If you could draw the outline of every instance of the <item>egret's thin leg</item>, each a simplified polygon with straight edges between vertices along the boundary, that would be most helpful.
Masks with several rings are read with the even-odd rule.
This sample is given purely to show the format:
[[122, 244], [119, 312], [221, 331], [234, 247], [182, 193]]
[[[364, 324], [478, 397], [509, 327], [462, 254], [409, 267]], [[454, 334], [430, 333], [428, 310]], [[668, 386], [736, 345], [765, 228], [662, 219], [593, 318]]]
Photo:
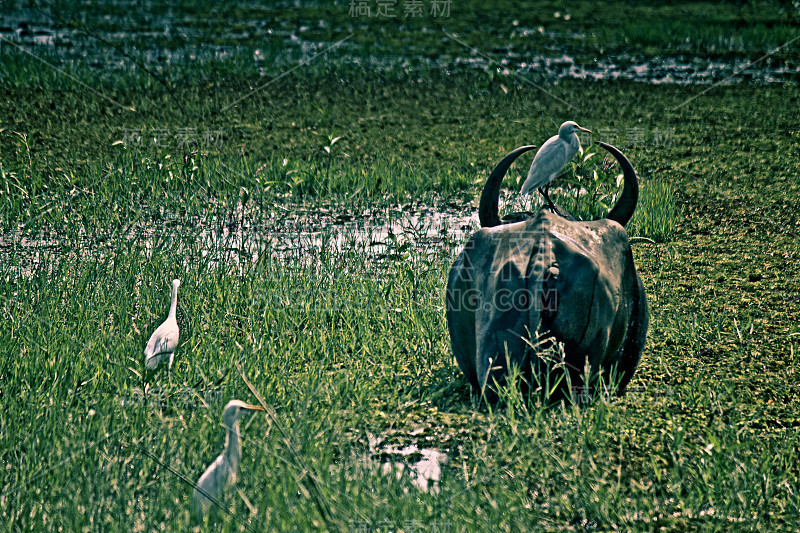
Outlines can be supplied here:
[[171, 372], [172, 363], [173, 363], [174, 352], [169, 354], [170, 355], [167, 368], [168, 376], [168, 382], [170, 386], [170, 390], [172, 389]]
[[556, 211], [555, 207], [552, 201], [549, 196], [549, 184], [550, 186], [549, 182], [545, 187], [544, 189], [540, 188], [539, 189], [540, 194], [544, 197], [547, 202], [548, 206], [549, 209], [554, 212]]
[[563, 217], [564, 215], [560, 213], [555, 205], [550, 198], [548, 194], [549, 190], [549, 182], [542, 191], [541, 187], [539, 190], [546, 200], [548, 204], [548, 208], [554, 213], [558, 215]]

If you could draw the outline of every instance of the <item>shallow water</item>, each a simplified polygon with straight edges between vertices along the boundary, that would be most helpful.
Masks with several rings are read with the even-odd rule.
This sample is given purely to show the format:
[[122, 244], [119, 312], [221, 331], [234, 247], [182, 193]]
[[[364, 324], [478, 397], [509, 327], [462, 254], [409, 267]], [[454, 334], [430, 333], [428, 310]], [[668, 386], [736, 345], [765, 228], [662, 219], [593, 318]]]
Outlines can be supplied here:
[[357, 258], [359, 263], [377, 267], [387, 262], [416, 257], [435, 257], [442, 254], [452, 254], [478, 226], [476, 210], [470, 205], [459, 207], [439, 205], [409, 205], [402, 207], [377, 208], [358, 213], [333, 208], [298, 206], [271, 206], [275, 209], [270, 212], [244, 208], [240, 205], [231, 213], [202, 215], [181, 220], [168, 214], [158, 220], [143, 220], [131, 225], [124, 234], [90, 235], [83, 233], [77, 238], [60, 235], [54, 231], [46, 235], [30, 236], [20, 229], [0, 234], [0, 264], [7, 273], [16, 276], [29, 276], [53, 255], [72, 254], [99, 256], [113, 253], [115, 240], [123, 238], [142, 247], [144, 253], [150, 253], [160, 242], [178, 239], [191, 248], [199, 249], [202, 257], [209, 257], [209, 267], [223, 263], [243, 268], [265, 256], [296, 266], [306, 265], [326, 257], [348, 256]]
[[424, 492], [438, 493], [439, 489], [438, 484], [441, 477], [441, 468], [448, 460], [447, 454], [431, 448], [419, 448], [413, 444], [402, 448], [388, 447], [384, 449], [384, 453], [394, 454], [402, 458], [421, 453], [422, 458], [418, 461], [409, 463], [399, 461], [395, 462], [382, 462], [381, 469], [383, 474], [388, 475], [394, 472], [399, 480], [403, 475], [408, 475], [414, 485]]
[[[425, 492], [436, 494], [439, 490], [438, 484], [441, 479], [442, 466], [448, 462], [448, 454], [433, 448], [421, 448], [414, 444], [402, 446], [383, 445], [383, 438], [368, 433], [370, 454], [371, 457], [381, 457], [377, 460], [371, 459], [376, 465], [380, 462], [380, 469], [383, 475], [395, 475], [398, 480], [407, 475], [414, 486]], [[417, 461], [408, 459], [412, 457], [421, 456]], [[388, 458], [393, 458], [393, 460], [384, 460]], [[413, 431], [411, 435], [416, 435]]]
[[655, 84], [699, 85], [723, 82], [733, 83], [749, 81], [775, 83], [800, 80], [800, 66], [776, 65], [768, 58], [762, 62], [751, 65], [748, 61], [740, 60], [725, 61], [704, 59], [696, 56], [662, 57], [645, 59], [626, 54], [605, 56], [590, 63], [578, 64], [573, 57], [563, 54], [559, 56], [506, 57], [493, 61], [481, 57], [457, 58], [452, 59], [455, 65], [462, 64], [488, 71], [494, 69], [507, 76], [515, 72], [533, 81], [557, 82], [566, 79], [589, 80], [623, 80]]
[[272, 214], [269, 219], [252, 219], [245, 215], [240, 224], [220, 230], [212, 227], [203, 230], [198, 237], [204, 250], [231, 249], [228, 260], [257, 262], [263, 254], [299, 265], [306, 264], [326, 256], [357, 255], [361, 261], [376, 264], [401, 259], [409, 254], [417, 256], [435, 256], [451, 249], [458, 243], [462, 243], [478, 226], [477, 216], [470, 207], [457, 209], [423, 205], [414, 207], [374, 209], [367, 212], [357, 213], [329, 211], [323, 212], [313, 209], [291, 208], [284, 213]]
[[[671, 57], [648, 57], [632, 54], [607, 54], [590, 61], [579, 61], [562, 46], [549, 46], [540, 54], [520, 53], [512, 46], [493, 50], [465, 50], [462, 55], [442, 54], [411, 43], [407, 48], [409, 56], [362, 56], [351, 41], [343, 43], [336, 52], [323, 60], [364, 64], [377, 69], [408, 69], [414, 63], [445, 70], [467, 67], [505, 75], [518, 74], [535, 83], [555, 83], [566, 79], [589, 80], [625, 80], [654, 84], [700, 84], [749, 82], [776, 83], [800, 81], [800, 64], [781, 62], [768, 57], [751, 65], [746, 59], [711, 60], [688, 53]], [[124, 27], [143, 25], [140, 29], [107, 31], [91, 30], [94, 35], [115, 44], [148, 68], [156, 72], [174, 64], [207, 60], [232, 61], [246, 57], [263, 77], [275, 75], [277, 69], [308, 59], [333, 43], [314, 40], [311, 36], [329, 25], [323, 20], [294, 27], [289, 21], [236, 20], [236, 30], [204, 33], [199, 30], [198, 19], [187, 16], [181, 19], [153, 16], [142, 22], [120, 14], [117, 18], [106, 17], [103, 24]], [[21, 10], [0, 17], [0, 47], [6, 41], [33, 51], [44, 50], [61, 56], [63, 62], [84, 62], [96, 68], [121, 70], [137, 68], [134, 62], [110, 46], [79, 30], [64, 27], [36, 11]], [[566, 42], [583, 36], [576, 34], [557, 34], [538, 28], [515, 28], [510, 36], [545, 33], [555, 42]], [[226, 43], [209, 45], [205, 43], [211, 36]], [[263, 42], [271, 51], [252, 45], [254, 39]], [[169, 42], [170, 46], [147, 46], [147, 42]], [[91, 19], [80, 22], [91, 28]], [[438, 31], [423, 28], [423, 34]], [[368, 26], [354, 31], [370, 31]], [[443, 34], [442, 41], [447, 42], [450, 38]]]

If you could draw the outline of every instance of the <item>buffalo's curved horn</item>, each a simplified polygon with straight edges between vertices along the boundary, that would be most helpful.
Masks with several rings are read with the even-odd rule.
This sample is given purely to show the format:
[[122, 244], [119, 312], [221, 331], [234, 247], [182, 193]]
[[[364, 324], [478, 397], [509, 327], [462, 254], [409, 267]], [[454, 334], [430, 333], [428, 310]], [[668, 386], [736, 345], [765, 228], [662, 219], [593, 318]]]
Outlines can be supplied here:
[[[526, 145], [518, 148], [509, 153], [494, 169], [487, 180], [482, 193], [479, 205], [479, 218], [481, 227], [492, 227], [500, 225], [501, 221], [499, 215], [499, 197], [501, 185], [504, 177], [512, 163], [522, 154], [535, 148], [535, 145]], [[626, 187], [627, 185], [627, 174], [626, 176]]]
[[624, 185], [622, 193], [606, 218], [617, 222], [624, 227], [633, 215], [638, 201], [639, 189], [638, 180], [634, 169], [629, 161], [618, 149], [613, 146], [603, 142], [596, 142], [602, 147], [610, 153], [619, 163], [622, 169]]

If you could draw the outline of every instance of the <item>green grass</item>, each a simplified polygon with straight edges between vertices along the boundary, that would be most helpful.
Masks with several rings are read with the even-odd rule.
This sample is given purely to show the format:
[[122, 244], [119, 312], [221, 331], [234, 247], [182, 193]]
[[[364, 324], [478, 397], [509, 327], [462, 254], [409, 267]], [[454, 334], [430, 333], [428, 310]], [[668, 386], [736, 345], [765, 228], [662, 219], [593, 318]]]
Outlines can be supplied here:
[[[568, 81], [545, 87], [573, 108], [512, 77], [462, 68], [439, 71], [419, 58], [465, 52], [442, 36], [431, 18], [400, 25], [350, 18], [343, 2], [302, 9], [231, 5], [228, 15], [196, 4], [174, 5], [173, 17], [189, 14], [187, 40], [221, 35], [221, 23], [310, 24], [313, 37], [328, 42], [356, 31], [343, 54], [319, 59], [248, 95], [287, 69], [300, 54], [254, 31], [246, 38], [217, 37], [234, 48], [231, 59], [178, 63], [157, 72], [168, 87], [139, 69], [110, 70], [79, 61], [65, 68], [97, 93], [4, 43], [0, 50], [0, 430], [0, 530], [180, 530], [189, 528], [191, 484], [222, 449], [221, 408], [233, 397], [256, 403], [258, 393], [273, 413], [245, 420], [239, 487], [255, 510], [235, 493], [225, 504], [234, 512], [207, 530], [387, 531], [740, 530], [794, 531], [800, 518], [798, 455], [800, 320], [800, 227], [795, 84], [694, 86]], [[445, 277], [465, 238], [457, 233], [422, 238], [422, 226], [379, 238], [386, 251], [351, 236], [337, 244], [328, 220], [377, 224], [380, 213], [470, 207], [492, 167], [512, 148], [541, 143], [571, 118], [623, 150], [641, 177], [640, 205], [628, 227], [652, 317], [643, 359], [625, 398], [598, 396], [590, 406], [550, 405], [509, 386], [491, 406], [473, 393], [453, 362], [444, 314]], [[577, 57], [637, 50], [646, 55], [681, 53], [753, 59], [796, 35], [791, 3], [609, 3], [603, 11], [589, 4], [556, 2], [533, 9], [455, 6], [446, 28], [489, 51], [520, 39], [507, 32], [513, 12], [519, 27], [547, 26], [515, 51], [525, 54], [556, 44]], [[448, 454], [437, 493], [422, 493], [407, 479], [381, 474], [382, 453], [370, 449], [370, 434], [389, 444], [436, 448]], [[178, 315], [182, 335], [172, 372], [144, 373], [143, 345], [167, 313], [169, 280], [181, 278]], [[580, 216], [600, 217], [614, 200], [617, 167], [604, 167], [599, 156], [578, 169], [589, 195], [561, 197]], [[101, 17], [120, 10], [103, 2], [89, 21], [96, 32], [147, 26], [145, 21]], [[511, 170], [505, 186], [515, 192], [533, 156], [525, 154]], [[294, 230], [317, 230], [322, 243], [295, 250]], [[262, 78], [250, 60], [254, 47], [262, 47], [271, 76]], [[185, 46], [174, 32], [157, 43], [166, 50]], [[796, 47], [780, 51], [781, 60], [795, 61]], [[60, 15], [79, 19], [65, 3]]]
[[[77, 529], [98, 523], [104, 528], [180, 528], [187, 524], [190, 488], [174, 471], [194, 480], [221, 447], [220, 410], [227, 398], [251, 398], [243, 374], [273, 409], [299, 455], [293, 457], [276, 426], [262, 416], [246, 427], [241, 487], [260, 512], [253, 520], [253, 529], [317, 529], [322, 523], [305, 491], [303, 472], [310, 470], [322, 489], [321, 503], [331, 514], [329, 527], [348, 529], [353, 521], [447, 523], [475, 531], [492, 522], [503, 529], [560, 529], [559, 524], [592, 524], [603, 529], [665, 527], [715, 527], [763, 521], [774, 527], [791, 524], [797, 499], [781, 487], [796, 485], [796, 438], [769, 425], [771, 407], [741, 402], [750, 395], [725, 365], [709, 375], [660, 368], [664, 357], [676, 361], [669, 340], [708, 338], [729, 362], [751, 358], [754, 332], [722, 311], [713, 322], [677, 323], [685, 314], [664, 312], [655, 316], [653, 348], [626, 398], [597, 401], [592, 407], [546, 410], [540, 404], [510, 401], [488, 412], [470, 393], [452, 363], [443, 326], [440, 294], [448, 261], [416, 257], [393, 263], [379, 272], [341, 267], [359, 262], [346, 252], [306, 267], [289, 268], [271, 259], [243, 268], [222, 264], [214, 269], [195, 259], [204, 250], [189, 240], [174, 239], [148, 254], [139, 243], [121, 241], [106, 258], [89, 258], [88, 250], [51, 258], [30, 277], [3, 282], [5, 294], [26, 294], [26, 300], [4, 300], [4, 314], [15, 317], [4, 326], [6, 369], [4, 438], [14, 443], [3, 476], [5, 518], [9, 524], [35, 523]], [[405, 443], [421, 428], [423, 441], [449, 449], [453, 459], [437, 495], [421, 495], [406, 483], [381, 476], [364, 464], [365, 432], [386, 432]], [[183, 277], [179, 309], [182, 337], [170, 385], [161, 371], [143, 391], [141, 347], [167, 307], [167, 280], [174, 275]], [[242, 522], [250, 513], [237, 497], [230, 504]], [[649, 296], [656, 309], [668, 287], [651, 288]], [[208, 263], [225, 257], [225, 249], [211, 249]]]
[[[241, 487], [259, 511], [253, 518], [238, 496], [231, 503], [237, 518], [225, 518], [232, 528], [251, 519], [254, 530], [313, 529], [324, 526], [303, 479], [311, 474], [321, 488], [321, 504], [330, 514], [328, 527], [347, 530], [355, 520], [445, 523], [475, 531], [492, 523], [503, 529], [560, 529], [559, 524], [589, 524], [602, 529], [666, 527], [713, 528], [745, 522], [791, 525], [798, 501], [786, 488], [797, 484], [796, 437], [769, 423], [792, 405], [742, 402], [754, 393], [740, 387], [738, 375], [724, 364], [699, 373], [673, 367], [688, 339], [698, 351], [707, 338], [724, 361], [748, 361], [758, 344], [754, 324], [736, 323], [736, 315], [719, 310], [715, 319], [685, 323], [685, 312], [660, 303], [662, 297], [674, 302], [672, 287], [654, 285], [650, 264], [670, 273], [671, 262], [645, 261], [644, 275], [655, 314], [648, 354], [625, 399], [599, 399], [592, 407], [545, 409], [538, 402], [508, 401], [488, 411], [469, 391], [452, 362], [443, 324], [441, 291], [450, 257], [413, 256], [376, 270], [359, 266], [359, 256], [348, 248], [305, 267], [268, 259], [241, 267], [226, 261], [226, 247], [212, 248], [202, 261], [203, 248], [188, 237], [172, 239], [153, 239], [154, 251], [146, 251], [143, 242], [119, 241], [104, 255], [79, 246], [71, 253], [47, 256], [32, 276], [3, 280], [3, 294], [24, 296], [3, 300], [5, 376], [3, 425], [7, 468], [3, 471], [4, 522], [80, 529], [96, 523], [107, 529], [178, 527], [187, 525], [190, 488], [174, 471], [193, 481], [221, 448], [220, 411], [227, 398], [253, 398], [242, 376], [246, 376], [276, 413], [276, 421], [256, 416], [246, 429]], [[438, 495], [420, 494], [406, 482], [383, 477], [363, 462], [367, 432], [390, 434], [401, 442], [433, 443], [450, 451], [451, 459]], [[169, 384], [164, 371], [142, 382], [142, 346], [167, 309], [167, 280], [182, 277], [179, 311], [183, 337]], [[286, 430], [298, 455], [293, 456], [276, 425]]]
[[642, 237], [651, 239], [656, 242], [669, 242], [674, 236], [680, 220], [675, 203], [675, 190], [670, 184], [662, 181], [651, 181], [642, 185], [637, 209], [627, 229], [630, 237]]

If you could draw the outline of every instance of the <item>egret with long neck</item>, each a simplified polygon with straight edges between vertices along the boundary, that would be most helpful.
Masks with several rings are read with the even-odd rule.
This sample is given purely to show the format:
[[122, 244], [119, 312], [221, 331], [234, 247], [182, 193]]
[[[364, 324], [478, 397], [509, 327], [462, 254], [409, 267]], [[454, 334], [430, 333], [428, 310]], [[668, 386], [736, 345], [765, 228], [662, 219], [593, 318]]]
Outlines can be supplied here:
[[223, 410], [223, 424], [227, 431], [224, 450], [206, 470], [199, 479], [193, 493], [192, 506], [192, 514], [197, 519], [201, 519], [206, 515], [213, 504], [221, 504], [225, 491], [235, 483], [241, 458], [241, 439], [239, 427], [239, 421], [246, 413], [265, 410], [262, 407], [248, 404], [239, 400], [230, 400]]
[[178, 289], [180, 284], [180, 279], [174, 279], [172, 283], [170, 311], [167, 318], [154, 332], [151, 336], [145, 348], [145, 364], [148, 369], [156, 369], [163, 360], [168, 359], [168, 369], [171, 369], [174, 356], [174, 352], [177, 347], [179, 339], [179, 327], [176, 318]]
[[576, 133], [577, 131], [592, 133], [591, 131], [578, 125], [573, 121], [566, 121], [560, 126], [558, 134], [547, 140], [538, 151], [531, 165], [527, 178], [521, 187], [521, 194], [526, 194], [536, 189], [545, 197], [551, 210], [555, 210], [554, 204], [550, 199], [548, 193], [550, 183], [561, 174], [567, 164], [581, 149], [580, 141]]

